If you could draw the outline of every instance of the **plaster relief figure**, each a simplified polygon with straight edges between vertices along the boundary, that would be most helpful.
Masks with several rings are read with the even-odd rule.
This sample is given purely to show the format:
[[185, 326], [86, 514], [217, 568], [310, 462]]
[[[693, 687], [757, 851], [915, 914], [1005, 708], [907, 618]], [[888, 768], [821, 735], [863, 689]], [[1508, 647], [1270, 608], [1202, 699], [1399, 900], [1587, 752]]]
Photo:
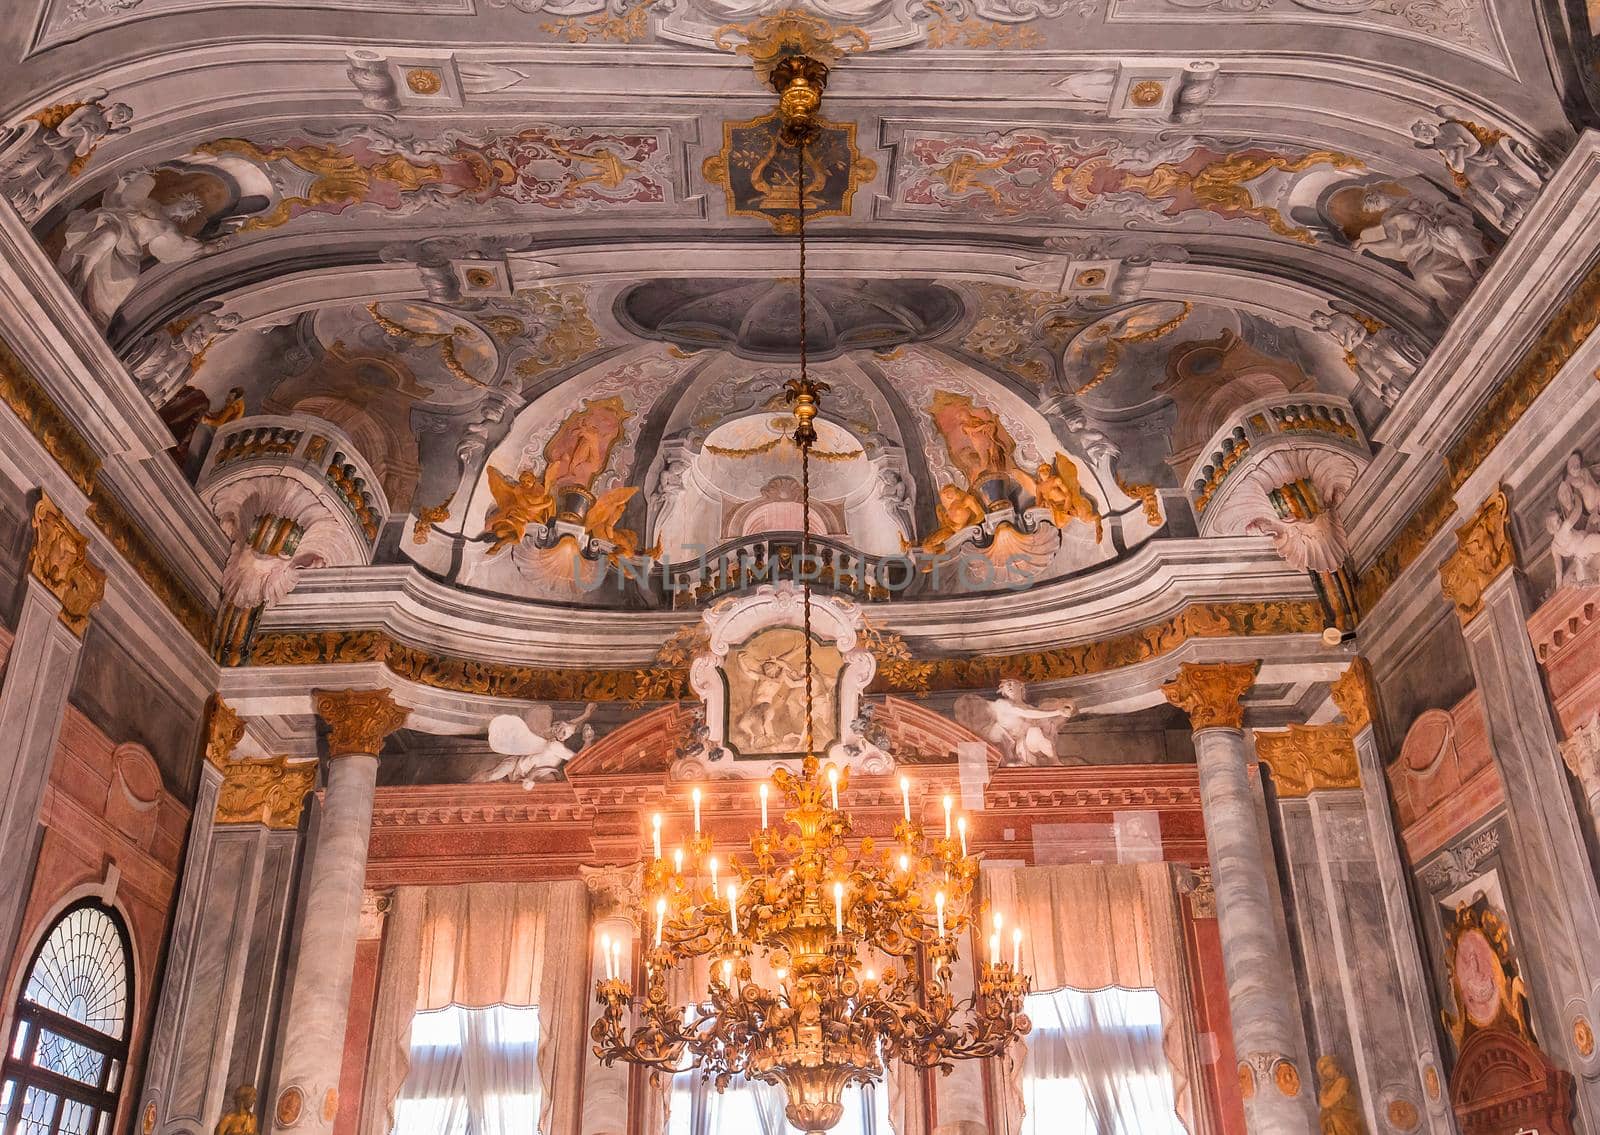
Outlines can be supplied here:
[[122, 102], [103, 103], [108, 93], [102, 89], [82, 93], [74, 102], [40, 112], [0, 136], [0, 191], [28, 224], [37, 221], [48, 205], [83, 168], [97, 147], [108, 137], [128, 132], [133, 111]]
[[1543, 163], [1528, 148], [1499, 130], [1479, 126], [1465, 119], [1461, 109], [1446, 105], [1436, 108], [1443, 121], [1438, 124], [1422, 118], [1410, 127], [1419, 147], [1434, 149], [1441, 155], [1466, 199], [1502, 231], [1509, 233], [1520, 222], [1541, 189], [1547, 173]]
[[204, 310], [145, 336], [134, 348], [127, 361], [128, 369], [152, 405], [162, 406], [203, 363], [207, 351], [217, 340], [238, 329], [243, 321], [237, 313], [219, 313], [213, 304], [209, 310]]
[[487, 516], [487, 526], [493, 540], [485, 555], [494, 556], [507, 547], [523, 542], [530, 525], [546, 523], [555, 513], [556, 502], [543, 480], [530, 469], [522, 471], [515, 481], [509, 478], [491, 465], [487, 470], [488, 482], [496, 505]]
[[[939, 498], [935, 506], [939, 525], [920, 545], [921, 550], [930, 554], [937, 554], [944, 551], [949, 541], [966, 528], [981, 524], [986, 515], [986, 510], [981, 500], [972, 492], [952, 484], [942, 486], [939, 491]], [[908, 551], [912, 545], [902, 540], [904, 549]]]
[[1410, 383], [1423, 359], [1421, 353], [1391, 328], [1352, 309], [1336, 303], [1332, 311], [1311, 313], [1310, 326], [1332, 337], [1344, 351], [1347, 364], [1366, 386], [1373, 390], [1385, 406], [1393, 406]]
[[164, 263], [180, 263], [194, 259], [213, 247], [183, 232], [183, 224], [201, 215], [204, 204], [195, 196], [186, 194], [166, 203], [151, 197], [157, 183], [150, 173], [135, 173], [122, 178], [105, 193], [97, 207], [73, 211], [64, 223], [64, 244], [56, 265], [101, 328], [107, 326], [134, 288], [148, 257]]
[[954, 710], [956, 719], [1002, 751], [1002, 765], [1046, 765], [1058, 763], [1055, 741], [1060, 727], [1074, 716], [1076, 711], [1071, 702], [1064, 699], [1055, 699], [1037, 707], [1028, 702], [1025, 684], [1015, 678], [1000, 681], [995, 700], [986, 700], [975, 695], [964, 695], [956, 700]]
[[1402, 263], [1421, 289], [1442, 311], [1452, 312], [1468, 295], [1490, 253], [1474, 227], [1472, 216], [1451, 203], [1426, 201], [1394, 186], [1372, 186], [1362, 194], [1361, 207], [1373, 221], [1352, 240], [1352, 249]]
[[[530, 790], [538, 780], [551, 778], [574, 755], [593, 740], [594, 728], [586, 724], [596, 708], [591, 702], [578, 717], [555, 722], [553, 708], [546, 704], [533, 705], [522, 715], [497, 715], [489, 722], [488, 737], [490, 748], [506, 758], [475, 779], [481, 782], [520, 781], [525, 790]], [[581, 741], [576, 751], [565, 743], [581, 730]]]
[[1574, 452], [1567, 458], [1563, 478], [1556, 491], [1557, 508], [1546, 515], [1545, 526], [1551, 537], [1551, 555], [1554, 566], [1554, 587], [1600, 585], [1600, 479], [1593, 468], [1585, 464], [1581, 453]]
[[1057, 453], [1053, 464], [1040, 464], [1036, 470], [1037, 478], [1023, 478], [1023, 486], [1031, 488], [1038, 504], [1050, 511], [1052, 520], [1058, 530], [1064, 531], [1074, 519], [1095, 528], [1095, 543], [1100, 543], [1104, 536], [1103, 517], [1096, 503], [1083, 491], [1076, 465], [1065, 454]]

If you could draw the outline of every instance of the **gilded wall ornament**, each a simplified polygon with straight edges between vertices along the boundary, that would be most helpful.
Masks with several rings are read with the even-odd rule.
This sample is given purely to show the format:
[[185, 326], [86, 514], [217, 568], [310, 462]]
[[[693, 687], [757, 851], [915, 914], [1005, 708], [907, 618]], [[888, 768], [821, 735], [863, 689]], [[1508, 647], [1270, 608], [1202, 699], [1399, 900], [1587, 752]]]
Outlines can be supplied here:
[[204, 752], [206, 761], [226, 772], [236, 747], [244, 737], [245, 729], [243, 721], [235, 710], [218, 694], [213, 693], [208, 700], [205, 747]]
[[1369, 1135], [1355, 1086], [1334, 1055], [1325, 1053], [1317, 1061], [1317, 1101], [1319, 1113], [1319, 1128], [1323, 1135]]
[[1440, 567], [1441, 585], [1446, 596], [1452, 601], [1463, 624], [1470, 622], [1482, 609], [1482, 597], [1488, 586], [1505, 571], [1516, 566], [1515, 548], [1511, 533], [1509, 500], [1503, 487], [1491, 494], [1474, 514], [1456, 530], [1457, 549]]
[[765, 81], [769, 80], [779, 63], [789, 57], [804, 56], [831, 67], [847, 54], [868, 51], [871, 46], [869, 35], [856, 25], [837, 26], [802, 9], [786, 8], [743, 24], [726, 24], [717, 29], [714, 42], [719, 49], [735, 51], [750, 58], [757, 74]]
[[104, 596], [106, 573], [91, 562], [88, 554], [89, 540], [73, 526], [49, 497], [41, 493], [34, 509], [32, 521], [34, 540], [29, 556], [29, 573], [60, 602], [59, 620], [75, 635], [81, 638], [87, 627], [90, 614]]
[[101, 460], [87, 440], [60, 411], [41, 385], [5, 340], [0, 339], [0, 398], [81, 491], [87, 494], [93, 491]]
[[352, 755], [376, 755], [381, 752], [385, 738], [405, 725], [410, 711], [397, 704], [388, 690], [315, 690], [315, 711], [329, 726], [328, 751], [330, 758]]
[[[751, 120], [723, 123], [723, 144], [718, 153], [704, 160], [702, 176], [723, 188], [730, 216], [763, 217], [782, 235], [797, 231], [801, 181], [796, 149], [782, 141], [780, 115], [775, 112]], [[850, 215], [855, 191], [877, 176], [877, 163], [856, 149], [856, 123], [836, 123], [819, 117], [815, 119], [815, 129], [805, 147], [805, 200], [808, 220]]]
[[128, 512], [119, 500], [103, 489], [98, 488], [91, 498], [88, 514], [90, 521], [106, 536], [112, 547], [139, 576], [157, 599], [198, 643], [208, 647], [211, 640], [212, 615], [209, 607], [175, 574], [150, 537]]
[[1452, 1007], [1441, 1011], [1441, 1017], [1458, 1050], [1472, 1032], [1491, 1027], [1506, 1029], [1531, 1042], [1527, 1019], [1527, 993], [1518, 970], [1509, 927], [1503, 916], [1480, 895], [1475, 903], [1461, 903], [1447, 932], [1446, 959]]
[[1571, 1032], [1574, 1048], [1582, 1058], [1587, 1059], [1593, 1055], [1596, 1047], [1596, 1039], [1592, 1026], [1586, 1017], [1580, 1016], [1573, 1021]]
[[306, 796], [315, 785], [315, 766], [313, 762], [290, 763], [284, 756], [265, 760], [229, 760], [223, 765], [224, 779], [219, 791], [215, 819], [218, 824], [258, 824], [277, 829], [291, 829], [298, 826]]
[[1364, 656], [1356, 656], [1342, 675], [1330, 685], [1330, 695], [1344, 717], [1346, 723], [1356, 734], [1371, 724], [1375, 717], [1376, 694], [1370, 665]]
[[1299, 798], [1319, 790], [1358, 789], [1361, 783], [1352, 727], [1348, 725], [1329, 725], [1315, 726], [1291, 725], [1286, 732], [1255, 732], [1257, 755], [1271, 770], [1277, 792], [1280, 797]]
[[1168, 701], [1186, 713], [1195, 731], [1208, 728], [1241, 728], [1243, 719], [1242, 697], [1253, 685], [1260, 666], [1260, 661], [1241, 663], [1181, 664], [1178, 675], [1163, 685], [1162, 689]]

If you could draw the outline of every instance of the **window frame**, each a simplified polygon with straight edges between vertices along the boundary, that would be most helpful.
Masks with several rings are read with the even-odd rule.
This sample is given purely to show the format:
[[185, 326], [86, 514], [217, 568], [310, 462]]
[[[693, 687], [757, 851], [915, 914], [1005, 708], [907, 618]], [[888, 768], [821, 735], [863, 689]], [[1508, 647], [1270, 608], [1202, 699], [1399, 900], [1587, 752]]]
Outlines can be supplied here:
[[[0, 1067], [0, 1091], [6, 1082], [14, 1085], [10, 1106], [1, 1135], [14, 1135], [22, 1122], [22, 1108], [30, 1087], [52, 1094], [57, 1098], [46, 1129], [48, 1135], [58, 1134], [67, 1100], [92, 1109], [87, 1133], [97, 1135], [114, 1123], [125, 1076], [135, 1009], [134, 958], [128, 927], [116, 909], [91, 897], [72, 903], [58, 913], [40, 937], [23, 971]], [[127, 986], [127, 1004], [120, 1037], [113, 1037], [29, 1000], [26, 991], [44, 951], [58, 928], [72, 915], [87, 908], [104, 916], [115, 930], [122, 953]], [[46, 1030], [68, 1041], [79, 1044], [103, 1057], [97, 1084], [91, 1085], [34, 1064], [42, 1034]], [[17, 1053], [19, 1035], [27, 1027], [22, 1053]], [[117, 1077], [115, 1088], [107, 1086], [114, 1072]]]

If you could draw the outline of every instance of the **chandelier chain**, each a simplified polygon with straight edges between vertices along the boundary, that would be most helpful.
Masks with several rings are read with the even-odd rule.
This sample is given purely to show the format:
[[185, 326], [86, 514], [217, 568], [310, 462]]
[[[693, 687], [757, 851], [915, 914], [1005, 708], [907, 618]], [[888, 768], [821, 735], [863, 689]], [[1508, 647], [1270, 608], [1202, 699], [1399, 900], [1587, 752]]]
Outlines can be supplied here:
[[[814, 435], [806, 430], [798, 431], [802, 478], [802, 510], [801, 573], [804, 647], [805, 701], [804, 743], [807, 756], [814, 754], [814, 713], [811, 570], [810, 549], [811, 523], [810, 456]], [[799, 308], [798, 324], [800, 381], [803, 389], [809, 389], [807, 338], [806, 183], [806, 132], [801, 132], [795, 141], [798, 220], [799, 268], [798, 272]]]

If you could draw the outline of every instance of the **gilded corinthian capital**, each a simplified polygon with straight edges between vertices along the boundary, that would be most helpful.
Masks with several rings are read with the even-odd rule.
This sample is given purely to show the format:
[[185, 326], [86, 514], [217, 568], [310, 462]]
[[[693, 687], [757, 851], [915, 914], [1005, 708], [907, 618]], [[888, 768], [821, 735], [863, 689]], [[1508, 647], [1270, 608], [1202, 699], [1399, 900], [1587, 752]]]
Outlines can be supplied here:
[[1330, 695], [1346, 721], [1353, 731], [1358, 732], [1373, 722], [1376, 710], [1376, 697], [1370, 666], [1365, 657], [1356, 656], [1342, 675], [1330, 684]]
[[225, 771], [237, 746], [243, 738], [245, 731], [244, 723], [234, 709], [218, 694], [212, 694], [207, 703], [207, 719], [205, 745], [205, 758], [214, 766]]
[[32, 521], [34, 539], [29, 558], [29, 569], [34, 578], [61, 603], [60, 619], [76, 636], [83, 636], [91, 612], [104, 596], [106, 573], [91, 562], [88, 555], [89, 539], [75, 528], [49, 497], [41, 494], [34, 510]]
[[405, 725], [410, 710], [396, 704], [388, 690], [315, 691], [315, 712], [329, 725], [328, 756], [334, 758], [349, 755], [378, 755], [388, 735]]
[[1271, 771], [1278, 794], [1282, 797], [1303, 797], [1317, 790], [1360, 788], [1360, 779], [1356, 752], [1353, 742], [1354, 731], [1351, 726], [1330, 724], [1319, 726], [1292, 725], [1284, 732], [1256, 732], [1257, 754]]
[[1454, 603], [1461, 622], [1467, 624], [1481, 611], [1483, 594], [1491, 582], [1516, 564], [1508, 498], [1503, 486], [1489, 496], [1472, 517], [1455, 530], [1457, 549], [1439, 568], [1443, 593]]
[[1181, 664], [1178, 676], [1164, 684], [1162, 688], [1167, 700], [1187, 714], [1194, 730], [1217, 727], [1241, 728], [1243, 717], [1242, 696], [1253, 684], [1260, 665], [1259, 660], [1241, 663]]

